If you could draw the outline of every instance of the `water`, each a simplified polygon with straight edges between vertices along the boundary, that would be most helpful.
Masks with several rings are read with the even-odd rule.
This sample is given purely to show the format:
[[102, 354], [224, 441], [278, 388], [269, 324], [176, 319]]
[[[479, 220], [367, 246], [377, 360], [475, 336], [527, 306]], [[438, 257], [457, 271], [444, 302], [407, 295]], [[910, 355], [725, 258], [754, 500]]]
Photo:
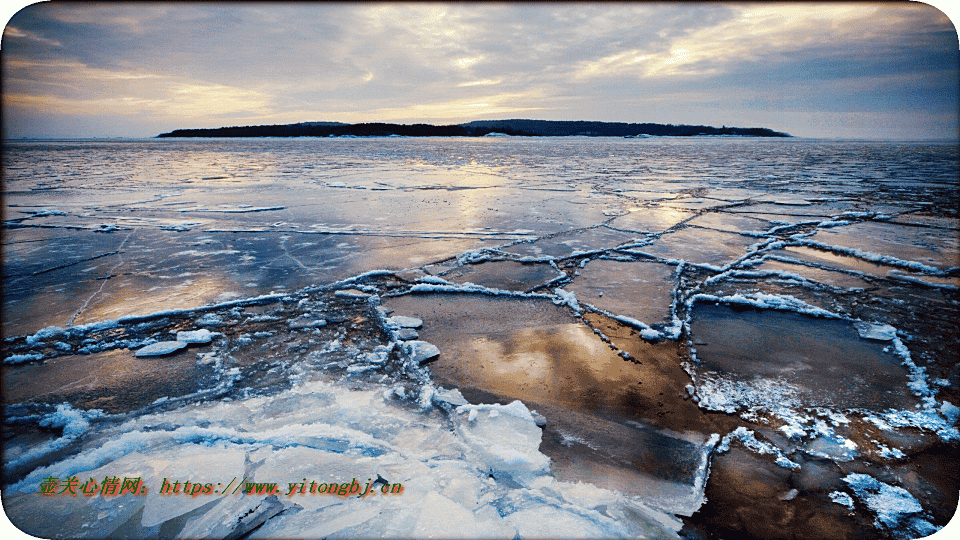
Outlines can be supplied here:
[[[345, 536], [488, 536], [785, 535], [914, 537], [945, 524], [956, 511], [959, 479], [951, 460], [957, 449], [958, 357], [958, 159], [956, 147], [946, 144], [716, 138], [414, 139], [381, 138], [13, 142], [4, 146], [3, 304], [5, 432], [4, 504], [12, 520], [34, 534], [108, 536], [294, 535], [305, 530]], [[188, 504], [161, 496], [83, 497], [38, 495], [38, 483], [47, 476], [139, 475], [154, 490], [167, 476], [297, 482], [338, 472], [405, 483], [406, 496], [356, 500], [203, 494]], [[214, 340], [161, 358], [135, 358], [136, 349], [200, 327], [214, 332]], [[546, 419], [541, 431], [531, 420], [483, 409], [474, 421], [443, 391], [454, 387], [471, 403], [504, 404], [519, 400]], [[436, 344], [440, 357], [420, 366], [403, 352], [408, 339]], [[854, 473], [875, 477], [881, 493], [908, 493], [890, 510]], [[389, 316], [417, 316], [424, 324], [400, 332]], [[495, 449], [506, 440], [518, 459], [503, 462]], [[402, 516], [394, 527], [374, 519], [382, 511]], [[208, 463], [213, 448], [234, 457]], [[226, 526], [245, 514], [257, 517], [245, 525]]]

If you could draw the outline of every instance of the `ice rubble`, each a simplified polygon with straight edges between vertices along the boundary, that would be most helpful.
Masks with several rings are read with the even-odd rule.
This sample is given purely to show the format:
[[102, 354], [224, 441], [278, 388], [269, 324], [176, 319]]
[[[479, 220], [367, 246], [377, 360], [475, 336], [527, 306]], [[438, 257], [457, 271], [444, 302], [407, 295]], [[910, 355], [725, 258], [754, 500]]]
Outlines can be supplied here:
[[[880, 254], [826, 242], [823, 235], [813, 235], [817, 229], [834, 230], [866, 220], [890, 220], [889, 210], [859, 211], [839, 197], [810, 197], [791, 188], [770, 194], [767, 184], [773, 185], [782, 180], [776, 175], [746, 178], [747, 190], [726, 182], [720, 190], [704, 183], [702, 189], [712, 190], [708, 199], [692, 200], [678, 188], [699, 185], [693, 175], [674, 183], [649, 177], [623, 178], [630, 183], [636, 181], [637, 185], [612, 188], [598, 184], [589, 189], [589, 197], [630, 197], [634, 202], [644, 199], [643, 208], [629, 208], [616, 204], [605, 204], [596, 213], [608, 218], [603, 226], [572, 234], [580, 241], [567, 243], [571, 238], [556, 237], [554, 257], [513, 257], [512, 261], [537, 260], [554, 264], [563, 257], [579, 259], [581, 270], [587, 261], [584, 257], [600, 254], [623, 256], [631, 260], [651, 260], [658, 264], [678, 265], [678, 276], [685, 275], [684, 268], [707, 275], [700, 284], [740, 283], [762, 278], [771, 278], [813, 289], [819, 285], [800, 274], [783, 271], [755, 272], [749, 270], [754, 264], [767, 258], [780, 261], [783, 248], [802, 246], [876, 262], [914, 273], [910, 274], [891, 272], [886, 277], [927, 286], [950, 289], [948, 270], [895, 256], [897, 252]], [[659, 331], [652, 326], [656, 321], [634, 319], [625, 314], [594, 310], [640, 330], [642, 337], [649, 339], [678, 339], [683, 328], [689, 329], [689, 314], [694, 303], [700, 302], [789, 311], [815, 316], [841, 319], [863, 324], [862, 338], [888, 341], [910, 371], [908, 386], [921, 400], [921, 405], [914, 410], [889, 410], [866, 415], [865, 419], [883, 430], [912, 426], [936, 433], [945, 441], [956, 441], [957, 408], [950, 403], [936, 400], [936, 387], [930, 384], [924, 369], [913, 362], [905, 344], [893, 326], [853, 320], [847, 314], [811, 304], [803, 299], [783, 294], [771, 294], [737, 286], [735, 293], [725, 294], [701, 291], [697, 283], [677, 283], [671, 308], [672, 324]], [[821, 413], [809, 410], [789, 385], [774, 379], [731, 384], [696, 373], [696, 349], [693, 365], [686, 366], [695, 384], [687, 386], [702, 409], [739, 412], [743, 418], [756, 418], [756, 410], [773, 411], [784, 423], [778, 430], [794, 440], [805, 439], [807, 451], [832, 452], [834, 457], [843, 458], [837, 451], [849, 445], [820, 424]], [[361, 225], [313, 225], [309, 234], [373, 236], [405, 235], [414, 237], [477, 238], [484, 237], [522, 247], [535, 242], [536, 253], [542, 255], [548, 231], [505, 227], [502, 231], [457, 230], [449, 231], [418, 227], [369, 227]], [[407, 292], [463, 292], [518, 297], [522, 294], [467, 283], [459, 285], [437, 278], [419, 280]], [[592, 309], [583, 294], [578, 297], [561, 277], [533, 296], [547, 296], [579, 315]], [[334, 525], [304, 517], [303, 524], [314, 526], [317, 534], [334, 534], [338, 529], [362, 532], [361, 514], [351, 509], [335, 515]], [[220, 205], [191, 203], [183, 212], [240, 213], [249, 216], [261, 211], [287, 209], [293, 216], [294, 206], [261, 207], [239, 204]], [[249, 512], [256, 517], [283, 511], [282, 518], [294, 519], [290, 506], [279, 510], [274, 503], [261, 501], [247, 505], [231, 500], [223, 500], [224, 512]], [[501, 255], [512, 246], [506, 243], [499, 252], [486, 248], [463, 251], [455, 257], [458, 264], [482, 262]], [[430, 495], [430, 503], [469, 522], [458, 506], [460, 500], [442, 491]], [[596, 249], [599, 242], [627, 231], [647, 235], [611, 248]], [[411, 510], [404, 514], [405, 523], [427, 530], [434, 525], [429, 515]], [[43, 361], [45, 355], [34, 352], [7, 356], [5, 363]], [[736, 234], [713, 234], [706, 227], [726, 228], [733, 216], [751, 227], [735, 226]], [[525, 186], [527, 190], [549, 189], [572, 193], [583, 187], [576, 184], [555, 185]], [[319, 318], [307, 317], [293, 325], [291, 329], [307, 331], [320, 327]], [[368, 189], [349, 178], [342, 182], [319, 182], [327, 187]], [[420, 397], [428, 396], [424, 405], [440, 400], [441, 391], [425, 386]], [[118, 225], [97, 223], [81, 227], [104, 232], [120, 229]], [[211, 228], [207, 231], [265, 231], [268, 227]], [[527, 523], [532, 527], [539, 510], [513, 512], [515, 526], [519, 515], [532, 517]], [[197, 321], [197, 325], [214, 327], [224, 322], [212, 315]], [[376, 365], [384, 359], [383, 350], [371, 354], [363, 364]], [[189, 531], [203, 531], [214, 522], [193, 520]], [[340, 284], [359, 283], [365, 275], [387, 274], [391, 271], [382, 270], [359, 275]], [[403, 179], [391, 183], [375, 182], [392, 190], [407, 189]], [[39, 210], [32, 217], [66, 215], [61, 211]], [[811, 221], [808, 215], [790, 215], [793, 206], [801, 207], [802, 213], [822, 217]], [[749, 448], [754, 446], [744, 434], [731, 435]], [[87, 352], [106, 346], [123, 346], [118, 343], [91, 344]], [[395, 342], [416, 340], [417, 336], [407, 332], [402, 340], [397, 334]], [[668, 169], [648, 169], [654, 175], [672, 174]], [[882, 447], [882, 454], [896, 456], [899, 450]], [[331, 350], [342, 347], [340, 339], [329, 342]], [[517, 525], [515, 529], [525, 536], [532, 531]], [[811, 186], [817, 190], [829, 181], [819, 180]], [[730, 213], [713, 211], [731, 205]], [[828, 416], [842, 415], [841, 411], [827, 411]], [[442, 180], [429, 188], [446, 187]], [[828, 270], [826, 265], [812, 263], [813, 267]], [[128, 322], [119, 320], [99, 324], [107, 325]], [[407, 345], [408, 354], [420, 345]], [[42, 331], [26, 339], [39, 339]], [[348, 294], [362, 298], [362, 291]], [[482, 530], [503, 532], [495, 527]], [[762, 190], [753, 182], [764, 182]], [[708, 222], [705, 217], [723, 218]], [[555, 171], [562, 178], [566, 171]], [[127, 343], [136, 347], [146, 343]], [[863, 413], [844, 409], [844, 413]], [[841, 269], [853, 276], [855, 271]], [[871, 279], [861, 271], [858, 276]], [[680, 257], [692, 260], [685, 264]], [[759, 237], [765, 240], [751, 244]], [[185, 253], [202, 254], [198, 250]]]
[[[305, 537], [339, 535], [370, 537], [611, 537], [636, 536], [675, 537], [681, 522], [632, 498], [584, 484], [557, 481], [549, 475], [549, 461], [538, 449], [541, 434], [530, 412], [519, 400], [507, 405], [459, 405], [449, 417], [437, 408], [425, 413], [388, 399], [378, 390], [352, 390], [321, 381], [311, 381], [276, 396], [194, 405], [167, 412], [140, 416], [98, 432], [88, 432], [79, 453], [36, 470], [5, 491], [5, 505], [12, 520], [26, 530], [45, 536], [112, 537], [146, 538], [176, 530], [181, 538], [223, 537], [251, 531], [249, 538]], [[44, 496], [35, 491], [43, 478], [54, 477], [62, 481], [71, 476], [99, 479], [109, 476], [142, 478], [147, 494], [118, 497]], [[371, 485], [375, 479], [402, 487], [401, 494], [383, 494], [375, 489], [362, 497], [300, 492], [300, 486], [332, 482]], [[160, 493], [165, 480], [214, 485], [214, 493], [180, 494]], [[277, 483], [278, 495], [244, 493], [243, 483]], [[64, 408], [55, 414], [65, 422], [82, 432], [85, 426]]]
[[[912, 538], [919, 536], [927, 536], [936, 532], [937, 528], [923, 517], [923, 509], [919, 502], [905, 489], [882, 482], [867, 474], [852, 473], [844, 477], [843, 481], [848, 484], [858, 499], [875, 513], [877, 525], [898, 532], [897, 537]], [[839, 500], [848, 501], [849, 497], [845, 499], [838, 496]]]
[[779, 466], [790, 469], [799, 469], [800, 465], [787, 458], [780, 449], [769, 443], [759, 441], [755, 436], [755, 432], [742, 426], [732, 432], [725, 435], [716, 448], [714, 452], [721, 453], [728, 451], [732, 441], [738, 441], [745, 447], [758, 454], [770, 454], [775, 456], [776, 462]]

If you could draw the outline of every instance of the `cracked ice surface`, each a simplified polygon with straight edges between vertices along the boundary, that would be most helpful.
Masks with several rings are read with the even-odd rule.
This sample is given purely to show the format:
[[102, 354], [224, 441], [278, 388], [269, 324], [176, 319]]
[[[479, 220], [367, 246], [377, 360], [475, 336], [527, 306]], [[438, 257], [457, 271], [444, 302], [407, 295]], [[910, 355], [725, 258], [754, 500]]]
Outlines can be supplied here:
[[[780, 530], [834, 534], [907, 536], [941, 527], [955, 512], [958, 478], [938, 474], [958, 446], [958, 248], [957, 149], [948, 145], [718, 139], [577, 139], [433, 140], [429, 139], [160, 141], [10, 143], [4, 150], [4, 379], [6, 404], [4, 498], [7, 511], [49, 536], [87, 530], [90, 536], [295, 536], [308, 529], [314, 536], [673, 536], [682, 522], [706, 534], [765, 536], [768, 515], [789, 515]], [[236, 475], [290, 482], [335, 471], [405, 483], [403, 497], [367, 499], [216, 497], [175, 504], [154, 495], [119, 504], [97, 497], [66, 506], [34, 494], [40, 475], [139, 474], [153, 482], [165, 475], [228, 479]], [[521, 406], [538, 414], [510, 415], [499, 408]], [[424, 322], [414, 332], [404, 316]], [[134, 356], [152, 348], [161, 356]]]

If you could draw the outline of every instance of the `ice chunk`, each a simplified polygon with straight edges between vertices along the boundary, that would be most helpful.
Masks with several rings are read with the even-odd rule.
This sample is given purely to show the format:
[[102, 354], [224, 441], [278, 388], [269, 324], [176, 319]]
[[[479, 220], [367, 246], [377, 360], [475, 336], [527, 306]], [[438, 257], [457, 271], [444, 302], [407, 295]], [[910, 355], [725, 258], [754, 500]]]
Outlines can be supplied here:
[[553, 302], [558, 305], [567, 305], [577, 313], [581, 313], [582, 310], [577, 300], [575, 293], [566, 291], [561, 288], [555, 288], [554, 293], [559, 297]]
[[26, 343], [29, 345], [35, 345], [42, 340], [47, 338], [65, 336], [68, 332], [62, 328], [55, 326], [48, 326], [32, 335], [26, 337]]
[[467, 405], [468, 401], [463, 396], [459, 389], [442, 390], [442, 389], [434, 393], [433, 400], [436, 402], [445, 402], [458, 407], [462, 405]]
[[419, 336], [418, 332], [412, 328], [401, 328], [397, 335], [399, 339], [404, 341], [417, 340]]
[[857, 497], [867, 506], [877, 514], [877, 523], [892, 528], [896, 526], [904, 515], [918, 513], [923, 510], [922, 506], [907, 490], [881, 482], [867, 474], [851, 473], [842, 479], [854, 490]]
[[254, 497], [224, 497], [211, 511], [189, 521], [177, 538], [240, 538], [259, 527], [268, 519], [282, 511], [285, 507], [276, 496], [272, 495], [262, 499]]
[[206, 329], [199, 329], [201, 330], [189, 331], [185, 331], [177, 332], [177, 341], [188, 343], [206, 344], [212, 341], [214, 335], [215, 334]]
[[804, 450], [808, 453], [815, 456], [827, 458], [839, 462], [844, 462], [853, 460], [858, 454], [858, 446], [852, 441], [843, 437], [832, 435], [823, 435], [805, 444]]
[[[148, 462], [135, 451], [113, 462], [114, 466], [129, 463], [134, 466], [142, 461], [153, 470], [144, 481], [149, 490], [146, 496], [141, 521], [144, 527], [153, 527], [184, 514], [220, 498], [223, 494], [204, 492], [196, 486], [227, 490], [217, 482], [228, 483], [230, 478], [223, 479], [225, 471], [243, 475], [245, 451], [235, 448], [219, 448], [212, 454], [209, 446], [201, 443], [176, 445], [153, 454]], [[130, 443], [148, 445], [148, 441], [138, 441], [131, 437]], [[101, 469], [108, 470], [111, 465], [106, 465]], [[190, 486], [185, 485], [185, 481], [190, 481]], [[191, 495], [184, 495], [188, 490]]]
[[424, 499], [420, 515], [409, 534], [421, 538], [485, 538], [508, 537], [513, 535], [514, 531], [503, 524], [497, 515], [491, 516], [495, 519], [484, 519], [475, 515], [469, 509], [446, 497], [435, 492], [430, 492]]
[[327, 320], [309, 314], [305, 314], [289, 321], [288, 322], [288, 327], [292, 329], [319, 328], [327, 325]]
[[880, 341], [892, 341], [896, 336], [896, 328], [887, 324], [880, 324], [864, 322], [854, 322], [853, 324], [862, 338]]
[[398, 315], [398, 316], [389, 317], [389, 321], [396, 324], [402, 328], [420, 328], [423, 323], [421, 319], [413, 317], [403, 316]]
[[4, 363], [7, 364], [13, 365], [30, 362], [41, 360], [43, 359], [43, 354], [17, 354], [9, 356], [4, 359]]
[[759, 454], [763, 454], [774, 455], [776, 464], [782, 467], [790, 469], [799, 469], [800, 465], [788, 459], [779, 448], [770, 443], [757, 440], [753, 431], [741, 426], [725, 436], [716, 448], [716, 452], [721, 453], [728, 451], [732, 440], [739, 440], [744, 447]]
[[609, 537], [616, 533], [605, 528], [594, 520], [575, 512], [559, 508], [544, 506], [525, 508], [506, 517], [506, 521], [516, 527], [520, 538], [596, 538]]
[[413, 340], [405, 342], [402, 346], [403, 353], [412, 361], [421, 364], [438, 359], [441, 351], [434, 345], [424, 341]]
[[943, 401], [943, 402], [940, 408], [941, 415], [946, 419], [948, 425], [955, 425], [960, 415], [960, 408], [947, 401]]
[[368, 298], [372, 296], [371, 294], [366, 292], [355, 289], [346, 289], [342, 290], [338, 290], [333, 293], [336, 297], [358, 299]]
[[550, 459], [539, 451], [542, 434], [531, 413], [522, 402], [516, 400], [508, 405], [491, 404], [467, 405], [460, 406], [457, 410], [458, 430], [480, 463], [484, 465], [495, 475], [507, 475], [521, 482], [528, 482], [536, 476], [547, 472]]
[[652, 328], [649, 328], [641, 330], [641, 337], [648, 340], [656, 340], [661, 338], [662, 334], [658, 331]]
[[151, 357], [168, 355], [187, 347], [188, 343], [181, 341], [165, 341], [161, 342], [158, 342], [139, 349], [135, 354], [136, 357]]
[[829, 494], [831, 499], [834, 503], [842, 505], [847, 507], [852, 510], [854, 507], [853, 499], [849, 494], [842, 492], [836, 491]]
[[214, 313], [207, 313], [195, 320], [197, 325], [204, 326], [218, 326], [223, 325], [224, 322], [221, 317]]

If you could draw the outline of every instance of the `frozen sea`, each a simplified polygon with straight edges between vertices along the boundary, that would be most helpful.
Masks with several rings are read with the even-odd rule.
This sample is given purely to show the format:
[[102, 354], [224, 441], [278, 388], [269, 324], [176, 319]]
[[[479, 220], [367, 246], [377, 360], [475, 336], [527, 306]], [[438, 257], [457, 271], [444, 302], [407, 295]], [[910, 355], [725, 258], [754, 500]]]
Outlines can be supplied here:
[[[3, 506], [20, 529], [45, 538], [595, 537], [920, 538], [943, 528], [956, 513], [960, 481], [957, 463], [960, 361], [960, 243], [958, 153], [956, 144], [735, 138], [495, 138], [167, 139], [99, 141], [8, 141], [3, 148]], [[318, 487], [355, 481], [361, 493], [327, 494]], [[190, 494], [163, 489], [173, 483], [191, 482]], [[124, 494], [108, 490], [112, 478], [123, 482]]]

